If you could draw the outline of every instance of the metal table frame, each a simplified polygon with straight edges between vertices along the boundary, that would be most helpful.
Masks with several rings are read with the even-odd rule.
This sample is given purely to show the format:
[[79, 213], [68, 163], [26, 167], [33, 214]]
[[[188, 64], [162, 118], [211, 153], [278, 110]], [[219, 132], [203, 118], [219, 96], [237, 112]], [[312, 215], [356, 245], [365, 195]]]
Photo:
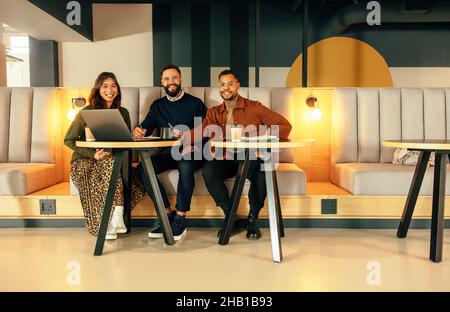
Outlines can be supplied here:
[[[281, 262], [282, 258], [281, 237], [284, 237], [284, 231], [278, 187], [276, 173], [273, 162], [272, 157], [268, 158], [270, 159], [264, 160], [265, 169], [265, 176], [267, 193], [269, 220], [270, 233], [272, 248], [272, 257], [274, 262]], [[247, 147], [245, 150], [245, 158], [242, 162], [241, 160], [235, 180], [231, 196], [232, 205], [230, 212], [226, 217], [222, 231], [219, 240], [219, 245], [228, 245], [230, 237], [245, 182], [251, 161], [249, 156], [252, 149]]]
[[[430, 253], [429, 258], [434, 262], [442, 262], [443, 239], [445, 200], [445, 191], [447, 167], [447, 163], [450, 156], [450, 150], [434, 150], [435, 154], [434, 177], [433, 187], [432, 206], [431, 234], [430, 249]], [[413, 178], [398, 229], [397, 234], [397, 238], [406, 238], [410, 224], [416, 203], [426, 170], [430, 155], [433, 150], [427, 149], [422, 150], [416, 149], [414, 150], [420, 150], [420, 154], [418, 162], [416, 166]]]
[[131, 158], [130, 156], [132, 151], [138, 151], [141, 158], [143, 167], [145, 171], [148, 184], [151, 186], [153, 192], [152, 197], [157, 215], [163, 234], [164, 240], [167, 245], [173, 245], [175, 242], [158, 184], [156, 175], [153, 167], [151, 158], [148, 152], [157, 149], [162, 146], [166, 147], [179, 145], [179, 141], [164, 141], [132, 142], [91, 142], [77, 141], [77, 146], [92, 148], [109, 148], [115, 156], [114, 162], [109, 184], [98, 234], [94, 251], [94, 256], [102, 256], [108, 225], [111, 215], [113, 201], [120, 173], [122, 170], [122, 177], [124, 192], [124, 219], [128, 234], [131, 229]]

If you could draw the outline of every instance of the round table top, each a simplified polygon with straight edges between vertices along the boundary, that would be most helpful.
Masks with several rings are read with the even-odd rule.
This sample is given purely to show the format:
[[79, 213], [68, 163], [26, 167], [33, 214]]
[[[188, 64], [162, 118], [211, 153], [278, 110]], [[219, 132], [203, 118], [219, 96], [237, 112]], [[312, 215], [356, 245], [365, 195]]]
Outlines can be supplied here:
[[316, 142], [310, 138], [309, 140], [289, 141], [282, 141], [260, 142], [246, 142], [238, 141], [240, 142], [224, 141], [211, 141], [211, 146], [215, 147], [224, 148], [258, 148], [256, 149], [265, 148], [270, 149], [293, 148], [299, 148], [312, 146]]
[[404, 148], [410, 149], [427, 150], [450, 150], [450, 140], [384, 140], [383, 145], [387, 147]]
[[147, 141], [125, 142], [113, 142], [91, 141], [77, 141], [76, 144], [77, 147], [94, 148], [123, 148], [129, 149], [152, 148], [169, 147], [181, 145], [181, 140], [162, 140], [158, 141], [154, 141]]

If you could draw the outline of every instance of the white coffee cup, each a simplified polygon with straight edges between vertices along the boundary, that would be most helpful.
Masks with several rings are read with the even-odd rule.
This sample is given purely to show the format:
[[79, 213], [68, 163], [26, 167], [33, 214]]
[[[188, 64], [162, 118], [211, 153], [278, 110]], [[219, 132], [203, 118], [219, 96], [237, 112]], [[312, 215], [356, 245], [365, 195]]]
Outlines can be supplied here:
[[95, 138], [92, 133], [90, 129], [86, 127], [85, 129], [85, 133], [86, 141], [95, 141]]
[[242, 137], [242, 127], [231, 127], [230, 130], [231, 137], [232, 141], [237, 142], [235, 141], [240, 141]]

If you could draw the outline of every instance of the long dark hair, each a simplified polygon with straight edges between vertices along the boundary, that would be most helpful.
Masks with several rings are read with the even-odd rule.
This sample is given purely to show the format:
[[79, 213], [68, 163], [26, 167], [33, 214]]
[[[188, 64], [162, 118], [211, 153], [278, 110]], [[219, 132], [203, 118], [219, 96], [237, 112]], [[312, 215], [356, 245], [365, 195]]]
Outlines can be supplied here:
[[100, 94], [100, 89], [104, 81], [109, 78], [113, 79], [118, 89], [118, 93], [116, 97], [115, 97], [111, 106], [112, 109], [117, 109], [121, 107], [121, 91], [120, 86], [116, 77], [113, 72], [102, 72], [97, 78], [89, 96], [89, 102], [93, 109], [106, 109], [107, 106], [104, 100]]

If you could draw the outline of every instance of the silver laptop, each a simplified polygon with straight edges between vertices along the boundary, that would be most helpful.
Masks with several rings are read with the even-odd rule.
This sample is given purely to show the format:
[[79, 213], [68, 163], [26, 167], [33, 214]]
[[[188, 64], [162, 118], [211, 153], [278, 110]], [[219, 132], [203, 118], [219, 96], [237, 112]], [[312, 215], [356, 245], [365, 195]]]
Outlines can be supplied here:
[[91, 131], [96, 141], [106, 141], [104, 142], [113, 141], [130, 142], [137, 141], [145, 141], [158, 140], [160, 137], [150, 137], [134, 138], [128, 128], [123, 118], [118, 109], [99, 109], [97, 110], [81, 110], [80, 113], [81, 117]]

